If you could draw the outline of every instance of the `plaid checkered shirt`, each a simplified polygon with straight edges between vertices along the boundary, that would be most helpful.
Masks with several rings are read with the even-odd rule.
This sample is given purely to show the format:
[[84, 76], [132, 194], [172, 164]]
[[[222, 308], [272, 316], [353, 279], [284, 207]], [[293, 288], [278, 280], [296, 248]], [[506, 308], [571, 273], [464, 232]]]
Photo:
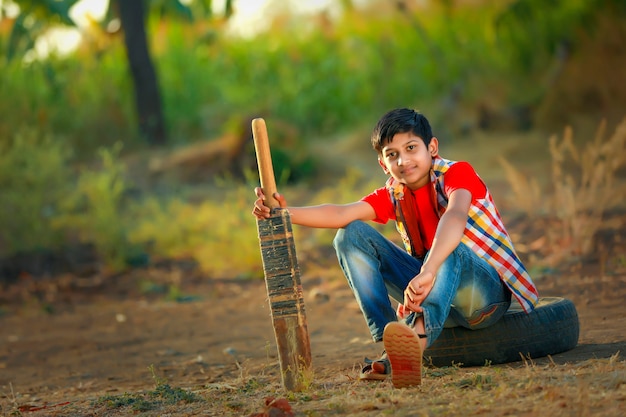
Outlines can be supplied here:
[[[485, 197], [474, 201], [471, 204], [462, 242], [496, 269], [501, 278], [527, 313], [533, 310], [538, 301], [538, 292], [526, 269], [516, 253], [510, 238], [504, 226], [500, 215], [486, 186], [487, 191]], [[445, 172], [456, 162], [437, 157], [433, 161], [431, 172], [431, 182], [434, 187], [438, 213], [440, 217], [445, 212], [448, 202], [448, 197], [444, 191]], [[391, 178], [387, 185], [392, 201], [397, 209], [399, 205], [397, 201], [403, 197], [403, 185], [396, 182]], [[408, 228], [401, 224], [401, 217], [397, 217], [397, 227], [406, 246], [411, 240], [407, 234]], [[407, 245], [407, 250], [411, 253], [411, 248]]]

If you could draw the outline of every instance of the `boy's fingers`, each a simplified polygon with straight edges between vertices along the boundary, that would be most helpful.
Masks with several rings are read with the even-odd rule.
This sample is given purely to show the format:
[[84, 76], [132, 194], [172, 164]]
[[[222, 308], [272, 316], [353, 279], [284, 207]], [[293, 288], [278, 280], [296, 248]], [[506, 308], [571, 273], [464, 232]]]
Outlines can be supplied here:
[[273, 194], [273, 196], [278, 202], [281, 208], [286, 208], [287, 206], [287, 204], [284, 196], [277, 192]]
[[264, 198], [264, 194], [261, 187], [255, 187], [254, 191], [255, 191], [256, 196], [263, 199]]
[[423, 294], [424, 290], [421, 286], [410, 283], [407, 288], [408, 291], [413, 294], [418, 295]]
[[253, 211], [252, 209], [252, 214], [259, 219], [262, 219], [270, 217], [271, 211], [269, 207], [265, 206], [263, 198], [264, 196], [259, 186], [254, 190], [258, 197], [254, 204]]
[[406, 299], [403, 305], [406, 310], [416, 312], [421, 312], [423, 311], [420, 305], [419, 301], [415, 301], [408, 299]]
[[412, 311], [414, 311], [414, 307], [419, 305], [420, 301], [419, 297], [415, 294], [414, 294], [409, 291], [408, 291], [406, 292], [405, 293], [405, 300], [404, 305]]

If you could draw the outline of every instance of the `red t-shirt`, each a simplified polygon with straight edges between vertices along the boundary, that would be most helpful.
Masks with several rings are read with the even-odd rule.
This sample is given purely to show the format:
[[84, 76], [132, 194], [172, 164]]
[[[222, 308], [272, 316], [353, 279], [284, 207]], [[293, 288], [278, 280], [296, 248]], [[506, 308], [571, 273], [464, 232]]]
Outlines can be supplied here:
[[[484, 198], [486, 194], [486, 187], [471, 165], [466, 162], [457, 162], [448, 169], [444, 175], [444, 193], [447, 197], [456, 189], [465, 189], [471, 192], [473, 201]], [[430, 250], [439, 221], [438, 215], [430, 194], [432, 185], [430, 183], [420, 188], [410, 191], [414, 194], [417, 207], [416, 212], [418, 216], [418, 225], [425, 248]], [[376, 213], [374, 221], [383, 224], [396, 219], [395, 209], [386, 186], [376, 190], [362, 199], [373, 207]]]

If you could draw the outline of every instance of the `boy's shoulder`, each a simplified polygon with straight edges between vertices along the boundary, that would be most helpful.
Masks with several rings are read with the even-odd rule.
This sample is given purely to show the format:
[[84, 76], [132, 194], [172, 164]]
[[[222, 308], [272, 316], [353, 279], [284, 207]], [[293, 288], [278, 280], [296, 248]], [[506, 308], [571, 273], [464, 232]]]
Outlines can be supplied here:
[[465, 170], [469, 169], [470, 170], [474, 170], [472, 164], [466, 161], [459, 161], [446, 159], [439, 156], [433, 159], [433, 170], [440, 173], [446, 173], [451, 167], [455, 167], [454, 171], [461, 169]]
[[447, 172], [449, 168], [458, 163], [458, 161], [451, 160], [440, 157], [442, 156], [438, 156], [433, 158], [432, 167], [434, 172], [438, 176]]

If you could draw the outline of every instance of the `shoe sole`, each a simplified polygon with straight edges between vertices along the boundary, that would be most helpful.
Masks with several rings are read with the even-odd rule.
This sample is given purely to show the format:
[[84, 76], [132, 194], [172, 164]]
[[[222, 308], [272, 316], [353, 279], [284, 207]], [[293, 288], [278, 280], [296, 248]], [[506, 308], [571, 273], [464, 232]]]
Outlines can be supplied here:
[[384, 347], [391, 365], [391, 379], [395, 388], [404, 388], [421, 384], [422, 374], [422, 353], [418, 336], [411, 328], [400, 322], [391, 322], [385, 327], [383, 337]]

